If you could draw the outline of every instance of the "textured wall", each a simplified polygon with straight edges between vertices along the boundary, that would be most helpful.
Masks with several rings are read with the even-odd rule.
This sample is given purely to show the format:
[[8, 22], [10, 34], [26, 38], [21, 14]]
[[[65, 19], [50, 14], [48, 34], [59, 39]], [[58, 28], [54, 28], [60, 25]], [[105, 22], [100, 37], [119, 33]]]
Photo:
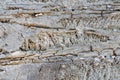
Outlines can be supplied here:
[[120, 80], [120, 0], [1, 0], [0, 3], [0, 80]]

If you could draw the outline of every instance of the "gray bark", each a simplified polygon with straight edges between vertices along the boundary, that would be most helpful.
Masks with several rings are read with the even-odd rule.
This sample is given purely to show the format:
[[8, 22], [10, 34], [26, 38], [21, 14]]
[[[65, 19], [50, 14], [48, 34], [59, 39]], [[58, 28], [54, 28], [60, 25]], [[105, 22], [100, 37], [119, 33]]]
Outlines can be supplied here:
[[120, 40], [119, 42], [120, 36], [120, 0], [1, 0], [0, 3], [0, 80], [120, 80]]

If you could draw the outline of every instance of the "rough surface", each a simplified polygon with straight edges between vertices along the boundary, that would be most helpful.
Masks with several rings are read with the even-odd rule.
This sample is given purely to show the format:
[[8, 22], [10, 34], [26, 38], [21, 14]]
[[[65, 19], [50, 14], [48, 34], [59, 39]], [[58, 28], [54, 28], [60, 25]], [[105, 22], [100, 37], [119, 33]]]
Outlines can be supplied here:
[[0, 80], [120, 80], [120, 22], [120, 0], [1, 0], [0, 3]]

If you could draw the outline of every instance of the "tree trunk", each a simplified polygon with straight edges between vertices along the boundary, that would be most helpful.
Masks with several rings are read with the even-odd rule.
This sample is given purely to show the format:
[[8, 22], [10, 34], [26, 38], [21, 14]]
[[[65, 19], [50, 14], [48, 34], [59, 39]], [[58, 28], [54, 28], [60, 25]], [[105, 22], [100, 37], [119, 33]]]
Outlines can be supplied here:
[[0, 80], [120, 80], [120, 40], [119, 42], [120, 36], [120, 0], [1, 0], [0, 3]]

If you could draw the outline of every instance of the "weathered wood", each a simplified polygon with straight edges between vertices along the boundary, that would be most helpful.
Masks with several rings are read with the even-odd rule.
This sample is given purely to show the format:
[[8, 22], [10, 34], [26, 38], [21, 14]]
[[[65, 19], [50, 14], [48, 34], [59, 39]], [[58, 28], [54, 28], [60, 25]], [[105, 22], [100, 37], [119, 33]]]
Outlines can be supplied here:
[[0, 3], [0, 80], [119, 80], [120, 78], [120, 38], [120, 4], [119, 0], [62, 0], [1, 0]]

